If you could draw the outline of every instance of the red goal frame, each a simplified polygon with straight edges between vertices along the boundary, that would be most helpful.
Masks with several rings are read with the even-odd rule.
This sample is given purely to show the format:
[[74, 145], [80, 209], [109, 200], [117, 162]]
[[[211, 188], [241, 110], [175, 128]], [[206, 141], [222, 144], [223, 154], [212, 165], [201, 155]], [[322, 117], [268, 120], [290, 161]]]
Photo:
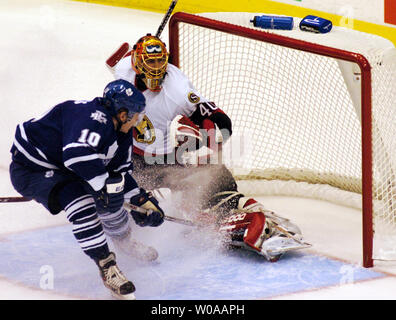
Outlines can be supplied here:
[[371, 109], [372, 97], [371, 74], [371, 67], [368, 61], [363, 55], [326, 46], [316, 44], [283, 36], [267, 32], [260, 31], [195, 15], [182, 12], [177, 12], [171, 18], [169, 22], [169, 41], [172, 64], [179, 66], [179, 24], [184, 23], [204, 27], [231, 34], [294, 49], [356, 63], [360, 67], [361, 73], [361, 107], [362, 127], [361, 131], [362, 155], [362, 217], [363, 257], [363, 267], [373, 267], [373, 226], [372, 181], [372, 114]]

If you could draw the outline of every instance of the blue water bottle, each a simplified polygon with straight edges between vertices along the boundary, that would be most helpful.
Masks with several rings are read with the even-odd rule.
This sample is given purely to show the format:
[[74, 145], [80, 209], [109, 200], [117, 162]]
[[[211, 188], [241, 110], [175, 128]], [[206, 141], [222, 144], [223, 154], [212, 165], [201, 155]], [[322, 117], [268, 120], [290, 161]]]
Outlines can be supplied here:
[[249, 20], [255, 27], [259, 27], [265, 29], [273, 29], [288, 30], [292, 30], [294, 25], [293, 21], [293, 17], [279, 16], [275, 16], [264, 15], [260, 16], [254, 16], [253, 20]]

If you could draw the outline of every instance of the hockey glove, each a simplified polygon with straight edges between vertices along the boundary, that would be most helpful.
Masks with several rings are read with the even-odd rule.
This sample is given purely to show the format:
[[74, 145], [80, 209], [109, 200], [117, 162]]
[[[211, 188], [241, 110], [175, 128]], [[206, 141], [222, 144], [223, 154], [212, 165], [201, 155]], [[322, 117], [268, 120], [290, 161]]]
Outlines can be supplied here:
[[139, 194], [131, 198], [130, 203], [141, 208], [146, 210], [148, 213], [142, 213], [137, 211], [131, 210], [131, 214], [133, 218], [138, 225], [143, 227], [148, 226], [156, 227], [162, 224], [164, 220], [164, 214], [163, 210], [159, 206], [158, 201], [154, 198], [150, 192], [146, 192], [142, 187]]
[[183, 144], [184, 150], [193, 151], [199, 149], [203, 141], [202, 134], [199, 129], [199, 127], [195, 124], [187, 117], [182, 115], [177, 115], [172, 121], [170, 125], [170, 134], [171, 142], [175, 148], [179, 147]]
[[123, 206], [124, 200], [124, 177], [119, 173], [111, 173], [109, 177], [106, 180], [105, 186], [99, 191], [93, 192], [93, 196], [95, 201], [96, 207], [98, 213], [110, 212], [112, 213], [116, 212]]

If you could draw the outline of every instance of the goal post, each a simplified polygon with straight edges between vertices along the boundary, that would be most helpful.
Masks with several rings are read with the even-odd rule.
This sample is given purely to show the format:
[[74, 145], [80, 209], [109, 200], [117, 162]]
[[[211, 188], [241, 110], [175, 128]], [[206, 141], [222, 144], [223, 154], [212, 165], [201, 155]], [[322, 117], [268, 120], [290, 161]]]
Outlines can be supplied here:
[[374, 259], [396, 259], [396, 252], [386, 253], [382, 244], [374, 246], [374, 234], [387, 234], [388, 248], [390, 239], [396, 236], [396, 209], [393, 204], [396, 199], [396, 185], [394, 171], [396, 164], [396, 144], [391, 137], [396, 137], [396, 50], [391, 42], [380, 37], [342, 28], [336, 27], [328, 34], [315, 34], [298, 30], [264, 30], [253, 27], [249, 20], [260, 13], [211, 13], [195, 15], [179, 12], [173, 15], [169, 24], [169, 39], [171, 62], [181, 68], [204, 96], [212, 100], [230, 116], [233, 121], [234, 132], [248, 132], [251, 153], [229, 163], [229, 167], [238, 179], [258, 179], [278, 181], [293, 181], [315, 185], [327, 185], [361, 195], [363, 266], [372, 268]]

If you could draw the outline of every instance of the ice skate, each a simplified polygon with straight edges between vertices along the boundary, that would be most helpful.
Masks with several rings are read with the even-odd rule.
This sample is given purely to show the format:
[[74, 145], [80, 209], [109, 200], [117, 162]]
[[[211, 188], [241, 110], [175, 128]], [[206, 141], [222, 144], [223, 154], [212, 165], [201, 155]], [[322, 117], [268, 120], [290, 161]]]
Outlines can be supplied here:
[[306, 242], [301, 239], [295, 239], [287, 237], [282, 234], [278, 234], [265, 241], [264, 242], [261, 248], [260, 254], [264, 255], [268, 260], [279, 255], [283, 254], [288, 251], [303, 249], [311, 247], [312, 245]]
[[116, 264], [115, 258], [115, 254], [111, 252], [107, 258], [98, 261], [98, 265], [100, 270], [100, 274], [102, 278], [104, 285], [109, 289], [110, 289], [113, 296], [119, 299], [128, 300], [136, 300], [134, 293], [135, 287], [132, 282], [127, 279], [122, 273]]
[[155, 261], [158, 257], [158, 253], [156, 249], [132, 238], [130, 231], [126, 236], [122, 238], [113, 238], [113, 242], [115, 247], [126, 255], [134, 258], [138, 260], [147, 262], [151, 261]]

